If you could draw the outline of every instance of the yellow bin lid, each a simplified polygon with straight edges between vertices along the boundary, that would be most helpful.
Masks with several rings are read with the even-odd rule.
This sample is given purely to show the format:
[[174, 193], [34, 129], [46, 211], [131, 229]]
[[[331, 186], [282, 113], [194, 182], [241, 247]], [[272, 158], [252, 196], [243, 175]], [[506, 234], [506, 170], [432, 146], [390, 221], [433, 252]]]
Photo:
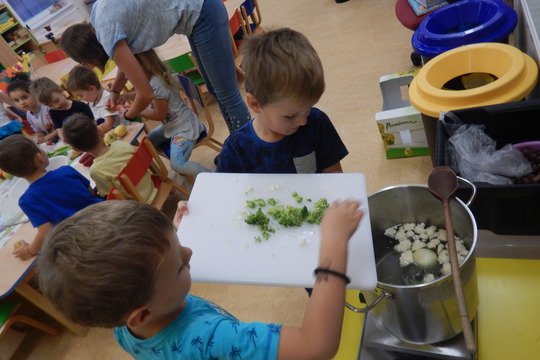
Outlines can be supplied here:
[[[538, 75], [538, 66], [532, 58], [518, 49], [510, 45], [498, 43], [479, 43], [459, 47], [440, 54], [428, 62], [418, 73], [411, 83], [409, 90], [409, 98], [412, 105], [420, 112], [431, 117], [438, 118], [441, 111], [448, 111], [479, 106], [498, 104], [521, 100], [530, 93], [536, 84]], [[495, 76], [496, 80], [488, 84], [476, 88], [463, 90], [453, 90], [443, 89], [444, 85], [452, 79], [472, 73], [487, 73]]]

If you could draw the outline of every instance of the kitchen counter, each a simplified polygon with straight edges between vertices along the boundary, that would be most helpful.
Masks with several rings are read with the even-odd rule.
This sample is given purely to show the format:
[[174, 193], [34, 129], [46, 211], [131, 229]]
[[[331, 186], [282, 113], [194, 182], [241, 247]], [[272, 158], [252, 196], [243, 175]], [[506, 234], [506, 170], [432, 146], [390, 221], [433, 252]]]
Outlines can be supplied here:
[[[540, 304], [540, 260], [524, 259], [482, 258], [478, 257], [476, 262], [479, 293], [478, 320], [478, 360], [536, 359], [540, 359], [540, 312], [538, 308]], [[342, 336], [342, 343], [338, 353], [334, 359], [341, 360], [357, 359], [363, 320], [363, 315], [346, 310]], [[347, 291], [347, 301], [356, 306], [363, 306], [358, 300], [358, 291]], [[538, 256], [538, 250], [533, 255]]]

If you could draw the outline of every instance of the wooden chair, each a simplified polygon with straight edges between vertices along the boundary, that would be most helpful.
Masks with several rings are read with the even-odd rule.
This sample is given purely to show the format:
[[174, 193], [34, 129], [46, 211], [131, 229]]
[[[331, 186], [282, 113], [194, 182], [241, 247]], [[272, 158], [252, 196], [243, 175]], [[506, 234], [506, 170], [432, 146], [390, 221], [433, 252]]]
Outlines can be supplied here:
[[178, 75], [178, 79], [184, 93], [188, 98], [192, 111], [199, 116], [201, 110], [204, 112], [207, 124], [206, 128], [207, 132], [207, 136], [199, 138], [194, 148], [201, 146], [207, 146], [219, 152], [222, 150], [223, 143], [212, 137], [215, 129], [214, 123], [207, 106], [198, 89], [193, 82], [189, 78], [182, 75]]
[[245, 0], [240, 7], [240, 9], [244, 23], [244, 27], [248, 35], [252, 34], [258, 29], [262, 29], [261, 25], [262, 17], [259, 5], [257, 0]]
[[19, 324], [24, 324], [29, 325], [51, 335], [56, 336], [60, 336], [62, 332], [43, 323], [24, 315], [17, 314], [17, 312], [21, 306], [21, 304], [7, 303], [0, 303], [0, 341], [4, 338], [11, 327], [15, 327]]
[[239, 9], [236, 9], [235, 14], [230, 18], [229, 23], [231, 44], [235, 61], [235, 66], [238, 74], [243, 77], [245, 73], [241, 68], [242, 59], [240, 55], [239, 48], [241, 40], [235, 40], [234, 35], [241, 29], [243, 35], [247, 34], [247, 31]]
[[[154, 185], [158, 190], [156, 195], [151, 204], [160, 210], [174, 187], [186, 196], [190, 194], [186, 189], [172, 180], [168, 176], [168, 171], [150, 140], [144, 137], [134, 155], [119, 174], [118, 178], [122, 186], [127, 193], [133, 196], [136, 201], [141, 202], [146, 202], [135, 188], [149, 169], [153, 173], [152, 178]], [[111, 189], [109, 195], [118, 199], [117, 194]]]

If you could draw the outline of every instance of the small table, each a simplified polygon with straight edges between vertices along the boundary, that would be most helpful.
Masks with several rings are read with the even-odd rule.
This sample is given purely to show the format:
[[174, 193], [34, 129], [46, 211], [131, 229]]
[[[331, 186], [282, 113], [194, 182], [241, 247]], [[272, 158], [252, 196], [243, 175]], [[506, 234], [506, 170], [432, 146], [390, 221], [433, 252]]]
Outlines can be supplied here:
[[[42, 295], [42, 294], [29, 284], [34, 275], [34, 266], [37, 259], [36, 257], [23, 261], [14, 257], [12, 253], [16, 242], [22, 239], [29, 241], [35, 237], [37, 231], [29, 222], [22, 225], [0, 250], [0, 299], [5, 297], [14, 291], [18, 293], [56, 320], [76, 335], [84, 336], [88, 333], [88, 328], [82, 326], [71, 322], [55, 309], [51, 302]], [[144, 124], [140, 123], [127, 126], [128, 133], [120, 139], [131, 144], [136, 144], [140, 135], [144, 129]], [[75, 160], [72, 165], [77, 170], [86, 177], [90, 179], [89, 169]]]

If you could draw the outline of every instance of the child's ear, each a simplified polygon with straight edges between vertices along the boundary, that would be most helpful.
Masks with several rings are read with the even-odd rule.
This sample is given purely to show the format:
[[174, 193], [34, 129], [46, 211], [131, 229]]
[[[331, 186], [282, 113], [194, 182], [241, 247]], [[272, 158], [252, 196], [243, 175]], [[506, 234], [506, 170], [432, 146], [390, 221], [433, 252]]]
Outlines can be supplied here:
[[261, 111], [261, 107], [257, 100], [255, 98], [251, 93], [247, 93], [246, 96], [246, 102], [249, 107], [253, 112], [258, 113]]
[[151, 313], [150, 308], [149, 310], [147, 306], [142, 306], [135, 309], [129, 313], [127, 318], [126, 325], [129, 327], [139, 327], [146, 324], [147, 323], [149, 318], [150, 318]]

